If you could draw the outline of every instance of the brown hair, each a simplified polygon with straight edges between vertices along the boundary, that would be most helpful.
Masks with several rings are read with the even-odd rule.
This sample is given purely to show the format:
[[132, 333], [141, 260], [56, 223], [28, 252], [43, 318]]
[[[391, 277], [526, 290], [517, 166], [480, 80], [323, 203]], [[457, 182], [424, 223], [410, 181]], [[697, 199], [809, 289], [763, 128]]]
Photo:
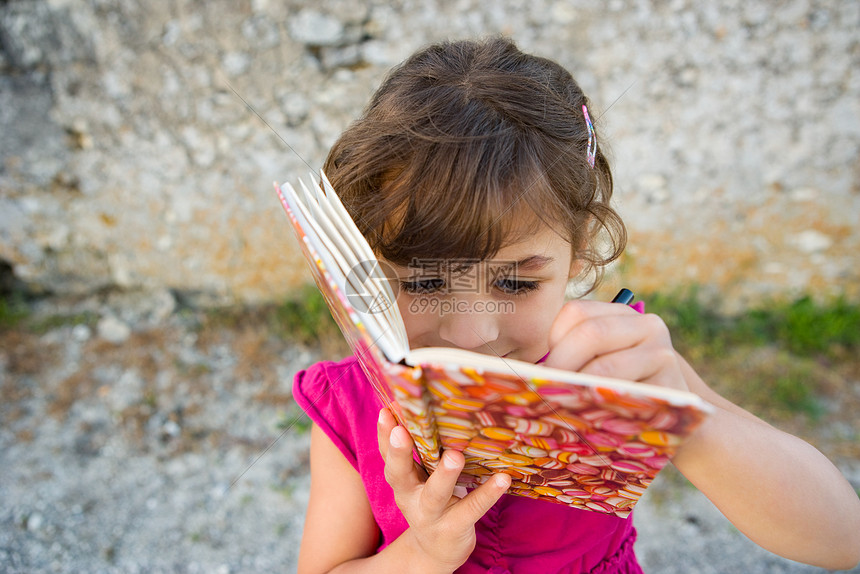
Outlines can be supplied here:
[[[528, 234], [539, 223], [550, 225], [574, 246], [574, 256], [598, 272], [623, 251], [627, 235], [620, 217], [609, 205], [613, 186], [609, 163], [598, 145], [593, 169], [587, 161], [588, 129], [581, 107], [588, 101], [569, 72], [553, 61], [523, 53], [508, 39], [495, 38], [484, 41], [446, 42], [426, 47], [392, 70], [373, 97], [362, 116], [343, 133], [330, 152], [323, 169], [373, 249], [382, 258], [404, 266], [414, 259], [485, 259], [494, 255], [505, 241], [517, 240], [510, 233]], [[525, 206], [537, 217], [522, 217]], [[603, 230], [609, 242], [597, 241]]]

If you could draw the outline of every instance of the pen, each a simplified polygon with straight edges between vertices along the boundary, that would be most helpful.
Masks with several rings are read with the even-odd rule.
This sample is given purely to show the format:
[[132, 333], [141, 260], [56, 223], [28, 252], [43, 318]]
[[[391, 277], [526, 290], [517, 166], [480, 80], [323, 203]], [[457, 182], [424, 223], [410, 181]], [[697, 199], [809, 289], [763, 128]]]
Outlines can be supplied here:
[[611, 302], [614, 303], [629, 304], [634, 298], [634, 294], [630, 289], [622, 288], [618, 293], [612, 300]]

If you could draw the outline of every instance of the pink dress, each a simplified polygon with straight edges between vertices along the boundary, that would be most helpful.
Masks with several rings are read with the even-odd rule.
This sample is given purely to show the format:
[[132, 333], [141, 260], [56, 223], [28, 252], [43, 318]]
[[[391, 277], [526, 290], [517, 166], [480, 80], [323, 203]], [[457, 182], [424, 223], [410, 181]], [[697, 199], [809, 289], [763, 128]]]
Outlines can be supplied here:
[[[504, 495], [476, 525], [477, 545], [469, 560], [456, 571], [465, 574], [544, 573], [617, 573], [642, 574], [632, 549], [636, 535], [631, 518], [624, 519], [515, 496]], [[373, 514], [380, 531], [379, 551], [397, 538], [409, 526], [395, 503], [393, 493], [383, 474], [384, 466], [377, 444], [376, 423], [381, 404], [355, 358], [350, 357], [339, 362], [320, 362], [296, 375], [293, 392], [295, 400], [308, 415], [329, 437], [359, 474], [364, 484]]]

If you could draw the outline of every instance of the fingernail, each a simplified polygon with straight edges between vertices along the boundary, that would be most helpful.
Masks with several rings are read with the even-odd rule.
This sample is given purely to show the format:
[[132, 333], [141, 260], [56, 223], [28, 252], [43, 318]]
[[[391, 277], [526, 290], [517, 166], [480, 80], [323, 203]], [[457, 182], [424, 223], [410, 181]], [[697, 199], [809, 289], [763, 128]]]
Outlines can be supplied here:
[[447, 469], [452, 470], [456, 469], [458, 466], [457, 462], [453, 460], [451, 456], [446, 453], [442, 455], [442, 461], [444, 465]]
[[378, 416], [378, 424], [382, 424], [384, 416], [384, 410], [380, 410]]
[[399, 448], [404, 445], [398, 435], [396, 426], [392, 431], [390, 435], [390, 444], [395, 448]]
[[508, 479], [505, 477], [509, 476], [503, 473], [502, 474], [498, 474], [494, 476], [494, 480], [497, 486], [507, 488], [508, 486]]

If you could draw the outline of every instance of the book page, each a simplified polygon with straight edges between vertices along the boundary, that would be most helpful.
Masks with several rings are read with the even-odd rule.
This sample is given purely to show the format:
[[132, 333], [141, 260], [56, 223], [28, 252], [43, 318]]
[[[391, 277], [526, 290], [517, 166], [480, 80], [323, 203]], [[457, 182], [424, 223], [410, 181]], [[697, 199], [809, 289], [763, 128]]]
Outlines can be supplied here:
[[[371, 266], [379, 263], [366, 239], [361, 233], [335, 191], [325, 174], [321, 171], [321, 179], [325, 193], [325, 201], [320, 201], [320, 205], [329, 212], [333, 219], [340, 222], [340, 227], [343, 231], [342, 236], [346, 239], [357, 256], [362, 257], [365, 264]], [[408, 347], [408, 338], [403, 321], [396, 303], [396, 295], [386, 280], [376, 284], [384, 291], [380, 294], [390, 304], [380, 310], [386, 319], [386, 323], [394, 330], [395, 335], [405, 351]]]
[[[365, 260], [369, 247], [351, 220], [346, 224], [341, 215], [335, 223], [329, 215], [337, 213], [337, 208], [329, 204], [329, 196], [302, 182], [299, 193], [287, 182], [282, 189], [276, 185], [282, 204], [293, 222], [302, 247], [305, 251], [317, 284], [321, 289], [342, 331], [355, 351], [354, 342], [357, 338], [378, 347], [387, 359], [396, 362], [400, 361], [409, 349], [403, 322], [387, 281], [374, 279], [368, 266], [378, 265], [377, 259]], [[376, 301], [381, 303], [375, 307], [371, 304]], [[350, 296], [355, 297], [356, 301], [350, 302]], [[359, 309], [352, 303], [359, 303]], [[330, 205], [323, 208], [321, 203]]]

